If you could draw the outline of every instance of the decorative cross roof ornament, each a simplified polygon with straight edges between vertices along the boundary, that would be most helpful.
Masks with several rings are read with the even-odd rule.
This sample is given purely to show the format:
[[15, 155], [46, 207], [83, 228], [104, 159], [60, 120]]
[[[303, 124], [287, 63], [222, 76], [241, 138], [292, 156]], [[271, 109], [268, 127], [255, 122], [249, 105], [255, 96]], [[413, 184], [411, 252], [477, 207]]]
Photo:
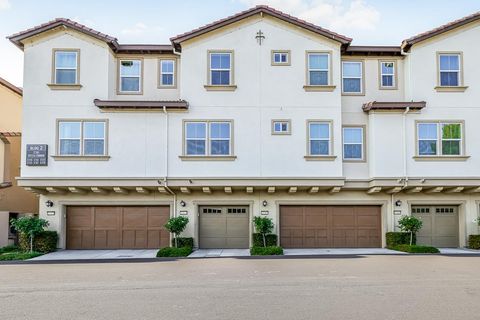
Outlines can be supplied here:
[[256, 34], [256, 35], [255, 39], [256, 38], [259, 45], [261, 46], [263, 41], [265, 38], [264, 34], [260, 29]]

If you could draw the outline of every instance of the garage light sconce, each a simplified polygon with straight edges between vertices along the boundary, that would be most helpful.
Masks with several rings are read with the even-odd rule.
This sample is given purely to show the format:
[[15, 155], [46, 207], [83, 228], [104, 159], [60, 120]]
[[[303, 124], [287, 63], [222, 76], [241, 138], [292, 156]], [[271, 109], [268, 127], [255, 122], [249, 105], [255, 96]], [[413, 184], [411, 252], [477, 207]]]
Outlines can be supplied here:
[[402, 201], [401, 200], [397, 200], [395, 203], [396, 208], [397, 207], [400, 207], [402, 205]]
[[46, 207], [53, 207], [54, 204], [51, 200], [47, 200], [45, 203]]
[[181, 200], [183, 201], [180, 201], [180, 205], [181, 207], [185, 207], [186, 205], [185, 201]]
[[268, 204], [269, 203], [265, 200], [264, 199], [262, 203], [263, 207], [266, 207]]

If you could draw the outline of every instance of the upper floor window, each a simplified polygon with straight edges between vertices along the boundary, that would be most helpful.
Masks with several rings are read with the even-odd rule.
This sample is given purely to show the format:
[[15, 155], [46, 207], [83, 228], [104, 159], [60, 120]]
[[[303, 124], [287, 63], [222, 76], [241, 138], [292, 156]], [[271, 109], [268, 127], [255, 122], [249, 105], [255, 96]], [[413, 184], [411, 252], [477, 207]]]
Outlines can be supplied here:
[[326, 156], [331, 155], [331, 122], [326, 122], [308, 121], [308, 148], [310, 156]]
[[461, 84], [461, 55], [458, 53], [438, 53], [439, 75], [439, 86], [451, 87], [460, 86]]
[[159, 87], [169, 87], [173, 88], [176, 87], [176, 68], [175, 63], [176, 63], [175, 59], [160, 59], [159, 63], [160, 67], [160, 72]]
[[457, 156], [463, 154], [463, 127], [462, 123], [458, 123], [426, 122], [422, 122], [417, 124], [418, 155], [423, 156]]
[[231, 139], [232, 133], [232, 125], [231, 121], [189, 121], [185, 123], [185, 155], [190, 156], [230, 156], [232, 153]]
[[272, 50], [272, 65], [276, 66], [277, 65], [290, 65], [290, 51], [278, 51]]
[[328, 86], [330, 81], [329, 82], [330, 74], [330, 53], [314, 52], [307, 52], [307, 84], [311, 86]]
[[342, 61], [342, 90], [344, 94], [363, 94], [363, 62], [357, 61]]
[[141, 93], [142, 87], [142, 60], [121, 59], [119, 62], [119, 93]]
[[291, 124], [290, 120], [272, 120], [272, 134], [275, 135], [283, 135], [290, 134], [291, 132]]
[[226, 52], [227, 51], [217, 52], [213, 51], [209, 53], [209, 85], [220, 86], [230, 86], [233, 82], [233, 73], [232, 69], [233, 65], [232, 60], [233, 52], [230, 51]]
[[63, 120], [58, 122], [58, 155], [73, 156], [97, 156], [106, 154], [106, 121], [68, 120]]
[[364, 160], [364, 127], [343, 127], [343, 154], [344, 160], [360, 160], [358, 161]]
[[393, 61], [380, 61], [380, 88], [383, 89], [395, 89], [397, 85], [396, 82], [396, 69], [395, 62]]
[[54, 50], [54, 68], [53, 83], [61, 85], [73, 85], [78, 84], [79, 80], [78, 74], [79, 64], [79, 50]]

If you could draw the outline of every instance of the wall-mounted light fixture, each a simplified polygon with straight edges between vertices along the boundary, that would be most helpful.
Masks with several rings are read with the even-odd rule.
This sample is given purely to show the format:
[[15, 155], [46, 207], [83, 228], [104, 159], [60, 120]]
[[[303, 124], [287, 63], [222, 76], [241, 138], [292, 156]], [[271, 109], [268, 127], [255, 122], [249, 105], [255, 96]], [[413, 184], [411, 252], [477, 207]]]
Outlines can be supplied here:
[[181, 200], [180, 202], [180, 206], [185, 207], [186, 205], [185, 201]]
[[264, 199], [262, 203], [263, 207], [266, 207], [268, 204], [269, 203], [265, 200]]
[[395, 203], [396, 208], [397, 207], [400, 207], [402, 205], [402, 201], [401, 200], [397, 200]]
[[45, 203], [46, 207], [53, 207], [54, 204], [51, 200], [47, 200]]

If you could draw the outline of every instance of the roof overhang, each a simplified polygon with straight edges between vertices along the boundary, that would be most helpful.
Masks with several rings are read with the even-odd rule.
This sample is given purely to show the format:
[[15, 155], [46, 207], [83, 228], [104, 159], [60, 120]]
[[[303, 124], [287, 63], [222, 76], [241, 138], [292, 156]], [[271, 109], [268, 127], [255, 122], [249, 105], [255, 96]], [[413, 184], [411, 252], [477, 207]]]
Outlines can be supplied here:
[[401, 47], [399, 46], [347, 46], [341, 55], [362, 56], [402, 56]]
[[383, 102], [371, 101], [363, 104], [362, 108], [364, 112], [377, 111], [405, 111], [408, 109], [413, 111], [417, 111], [421, 110], [426, 107], [426, 101], [412, 102]]
[[0, 77], [0, 85], [1, 85], [12, 91], [17, 94], [21, 96], [23, 96], [23, 92], [22, 88], [20, 88], [12, 84], [6, 80]]
[[1, 141], [6, 144], [8, 144], [11, 142], [7, 139], [10, 137], [21, 137], [21, 133], [19, 132], [0, 132], [0, 141]]
[[119, 44], [116, 53], [123, 54], [173, 54], [173, 45], [163, 45], [143, 44]]
[[187, 101], [183, 100], [169, 101], [142, 101], [134, 100], [130, 101], [122, 100], [106, 100], [94, 99], [94, 105], [103, 110], [158, 110], [162, 111], [163, 109], [170, 110], [184, 111], [188, 110], [189, 105]]

